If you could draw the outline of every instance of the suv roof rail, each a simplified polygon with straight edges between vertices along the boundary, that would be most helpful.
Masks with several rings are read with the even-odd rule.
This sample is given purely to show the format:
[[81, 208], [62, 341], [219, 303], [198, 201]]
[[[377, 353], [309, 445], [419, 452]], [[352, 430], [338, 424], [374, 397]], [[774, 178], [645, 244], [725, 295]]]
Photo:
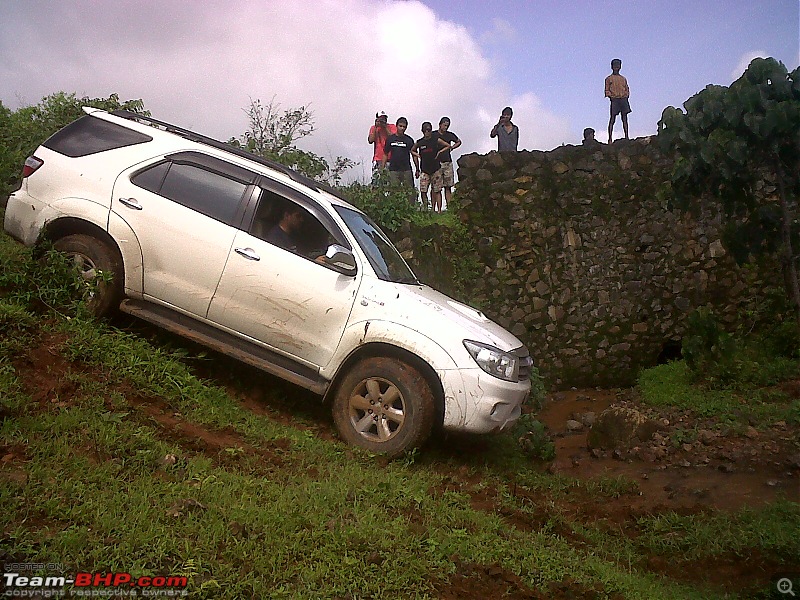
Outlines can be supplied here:
[[110, 114], [123, 118], [156, 126], [186, 139], [222, 150], [258, 163], [271, 168], [288, 176], [295, 181], [318, 191], [323, 189], [339, 197], [342, 196], [329, 186], [304, 175], [280, 163], [272, 161], [232, 145], [151, 117], [123, 109], [119, 109], [111, 112]]

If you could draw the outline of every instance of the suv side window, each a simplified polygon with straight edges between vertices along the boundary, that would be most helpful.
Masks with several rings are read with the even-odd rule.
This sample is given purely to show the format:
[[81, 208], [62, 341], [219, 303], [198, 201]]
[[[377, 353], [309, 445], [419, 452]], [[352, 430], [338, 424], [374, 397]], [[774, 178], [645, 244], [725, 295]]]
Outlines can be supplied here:
[[110, 150], [152, 141], [152, 137], [116, 124], [87, 115], [61, 129], [44, 142], [43, 146], [61, 154], [71, 157], [81, 157]]
[[131, 179], [132, 183], [149, 191], [158, 194], [160, 191], [161, 187], [170, 165], [170, 162], [162, 162], [162, 163], [140, 172]]
[[[250, 231], [251, 235], [309, 259], [314, 260], [323, 255], [330, 244], [339, 243], [322, 222], [303, 206], [270, 190], [262, 189]], [[281, 232], [281, 222], [287, 214], [300, 214], [297, 219], [287, 218], [288, 232]]]
[[131, 180], [133, 184], [158, 194], [217, 220], [226, 223], [233, 222], [242, 197], [248, 185], [242, 182], [192, 164], [181, 162], [163, 162], [136, 174]]

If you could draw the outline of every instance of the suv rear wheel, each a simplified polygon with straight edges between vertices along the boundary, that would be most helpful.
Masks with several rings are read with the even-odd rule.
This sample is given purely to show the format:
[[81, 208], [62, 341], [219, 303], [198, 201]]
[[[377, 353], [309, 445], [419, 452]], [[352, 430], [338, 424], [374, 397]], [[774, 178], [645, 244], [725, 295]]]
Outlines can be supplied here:
[[421, 374], [410, 365], [394, 358], [375, 357], [366, 359], [356, 364], [344, 378], [339, 386], [333, 402], [333, 417], [341, 437], [350, 444], [363, 447], [373, 452], [393, 456], [421, 445], [430, 436], [435, 418], [435, 403], [430, 387]]
[[119, 255], [108, 243], [89, 235], [83, 234], [73, 234], [61, 238], [55, 241], [53, 245], [54, 249], [65, 254], [71, 259], [79, 273], [86, 283], [85, 297], [88, 306], [93, 315], [100, 317], [108, 316], [118, 307], [122, 294], [122, 264]]

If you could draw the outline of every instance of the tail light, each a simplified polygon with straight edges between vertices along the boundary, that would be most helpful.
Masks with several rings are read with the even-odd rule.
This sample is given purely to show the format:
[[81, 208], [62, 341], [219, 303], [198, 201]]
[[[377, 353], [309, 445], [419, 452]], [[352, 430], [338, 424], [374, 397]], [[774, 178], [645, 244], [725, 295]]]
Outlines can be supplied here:
[[37, 170], [44, 164], [44, 161], [34, 156], [29, 156], [25, 161], [23, 168], [22, 177], [26, 178], [33, 174]]

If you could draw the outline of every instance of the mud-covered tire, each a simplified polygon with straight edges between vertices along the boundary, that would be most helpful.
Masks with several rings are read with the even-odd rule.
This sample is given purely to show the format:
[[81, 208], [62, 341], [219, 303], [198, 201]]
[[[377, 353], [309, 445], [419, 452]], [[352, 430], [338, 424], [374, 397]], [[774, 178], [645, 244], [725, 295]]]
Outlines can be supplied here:
[[422, 445], [430, 435], [433, 427], [436, 413], [433, 394], [424, 377], [412, 366], [395, 358], [373, 357], [357, 363], [344, 377], [338, 386], [333, 402], [333, 417], [340, 435], [349, 444], [365, 448], [375, 453], [394, 456]]
[[[97, 317], [104, 317], [110, 315], [117, 309], [122, 298], [123, 288], [122, 280], [123, 274], [121, 259], [115, 249], [106, 242], [92, 236], [84, 234], [74, 234], [60, 238], [53, 243], [53, 248], [69, 257], [87, 284], [85, 299], [88, 307], [92, 314]], [[101, 273], [108, 274], [108, 277], [97, 278]]]

